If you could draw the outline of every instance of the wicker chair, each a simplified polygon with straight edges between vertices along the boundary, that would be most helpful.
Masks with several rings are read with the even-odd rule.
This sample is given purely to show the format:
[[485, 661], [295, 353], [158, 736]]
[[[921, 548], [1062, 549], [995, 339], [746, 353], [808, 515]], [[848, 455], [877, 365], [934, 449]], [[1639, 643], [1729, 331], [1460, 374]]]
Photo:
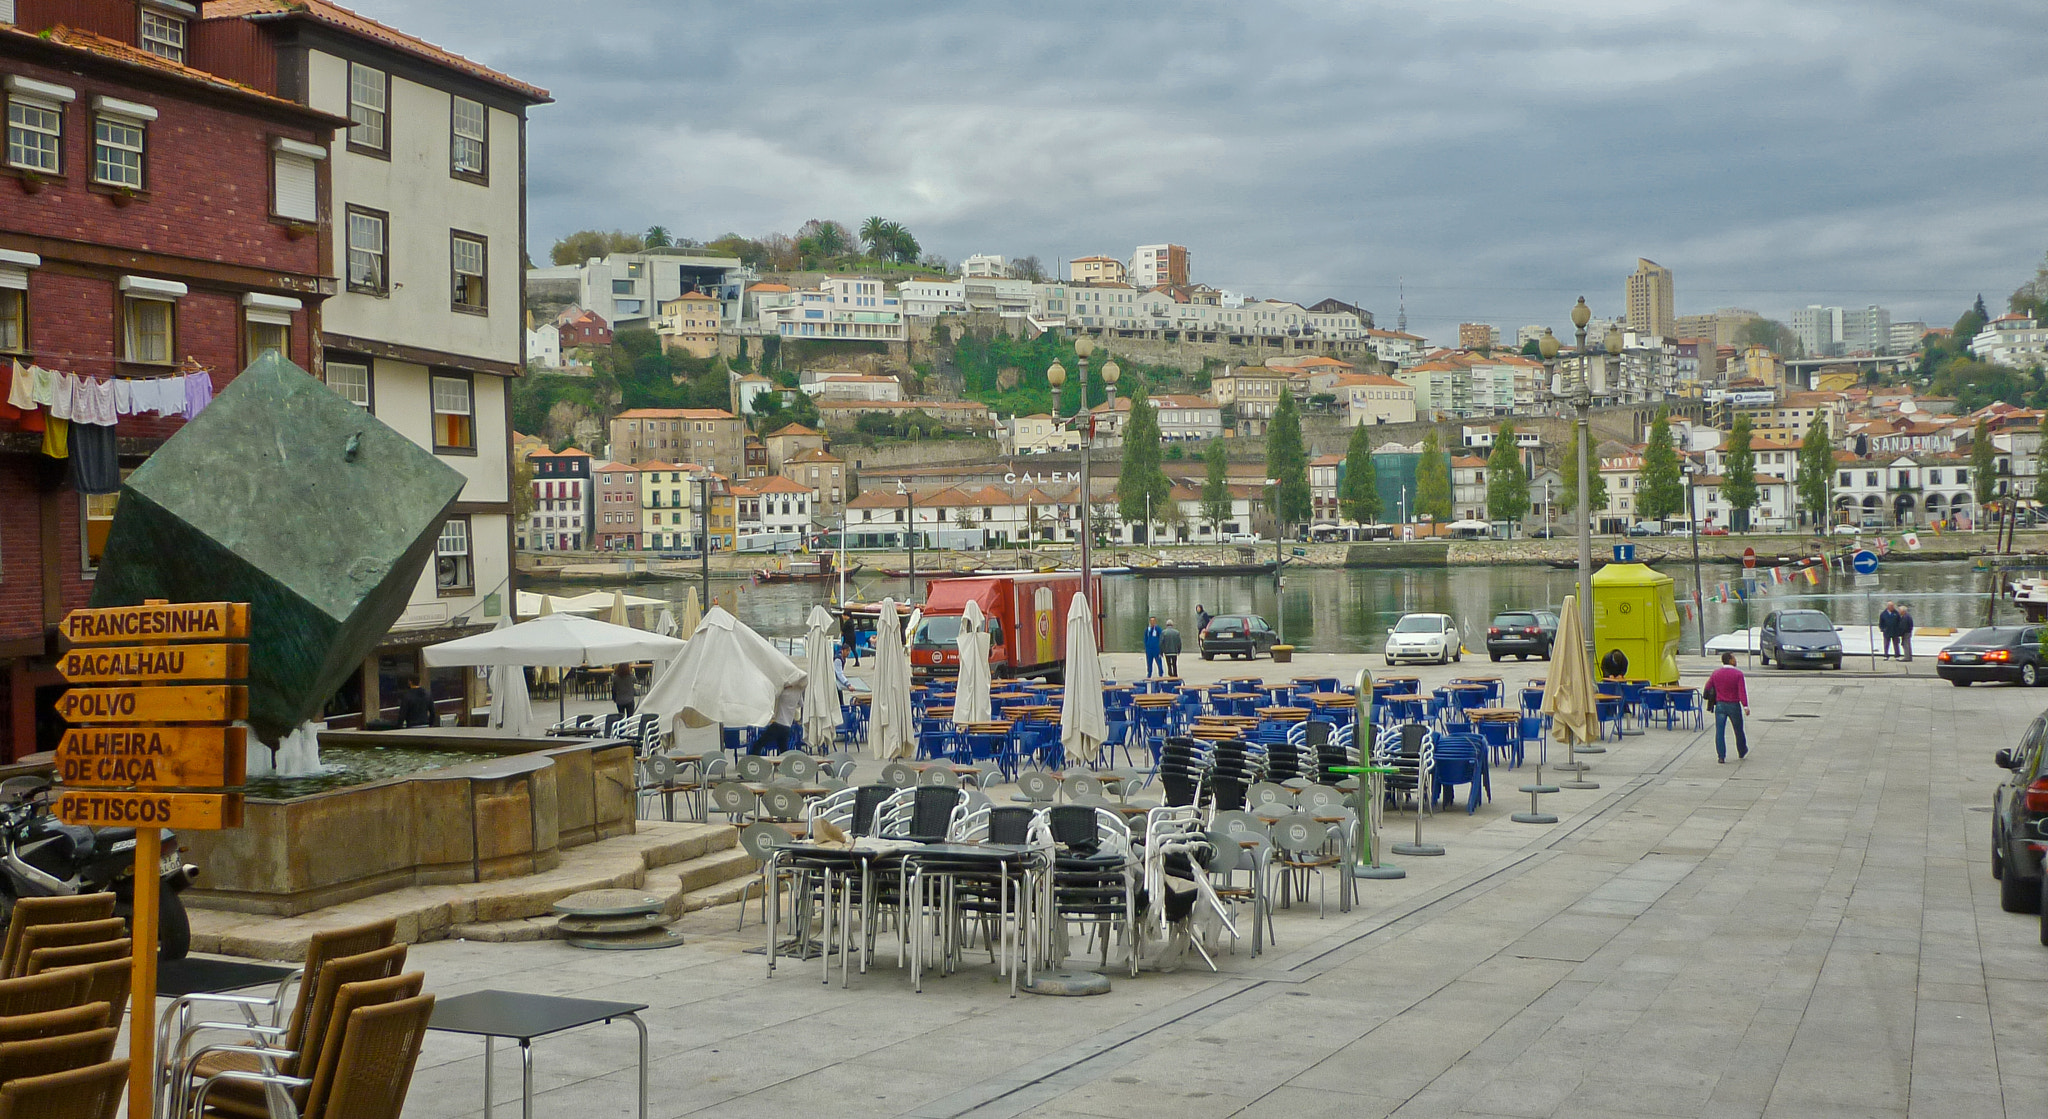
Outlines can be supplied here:
[[94, 1002], [59, 1010], [0, 1017], [0, 1044], [95, 1030], [108, 1025], [111, 1011], [110, 1006]]
[[56, 897], [25, 897], [16, 900], [9, 920], [4, 948], [0, 950], [0, 979], [20, 976], [28, 953], [20, 947], [30, 930], [46, 925], [102, 921], [113, 917], [116, 898], [111, 892], [94, 894]]
[[78, 1000], [78, 1004], [107, 1003], [113, 1021], [118, 1022], [123, 1009], [129, 1004], [133, 976], [132, 961], [125, 954], [121, 957], [90, 964], [82, 964], [59, 968], [46, 968], [37, 975], [70, 974], [83, 981], [84, 989]]
[[23, 974], [31, 975], [66, 967], [89, 965], [112, 961], [131, 961], [133, 940], [125, 935], [120, 938], [59, 946], [39, 947], [28, 953]]
[[118, 917], [95, 920], [40, 923], [25, 929], [16, 944], [16, 954], [13, 958], [13, 975], [35, 974], [30, 960], [36, 952], [51, 948], [93, 945], [126, 938], [129, 934], [127, 921]]
[[73, 1070], [12, 1081], [0, 1086], [0, 1119], [114, 1119], [126, 1091], [130, 1062], [124, 1058]]
[[322, 1099], [316, 1082], [313, 1108], [308, 1109], [305, 1119], [399, 1119], [435, 1002], [434, 995], [422, 994], [392, 1002], [353, 1010], [342, 1028], [328, 1094]]
[[89, 977], [80, 969], [67, 969], [34, 976], [0, 979], [0, 1017], [59, 1010], [75, 1007], [88, 1002]]
[[94, 1030], [34, 1039], [0, 1043], [0, 1084], [20, 1079], [38, 1077], [104, 1063], [112, 1059], [119, 1030], [112, 1028], [100, 1028]]

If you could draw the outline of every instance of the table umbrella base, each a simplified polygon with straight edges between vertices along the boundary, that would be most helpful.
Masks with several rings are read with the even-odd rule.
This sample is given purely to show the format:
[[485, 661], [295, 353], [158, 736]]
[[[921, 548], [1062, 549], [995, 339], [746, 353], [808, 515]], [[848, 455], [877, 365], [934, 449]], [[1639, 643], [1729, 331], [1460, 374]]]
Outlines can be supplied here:
[[1556, 824], [1560, 819], [1553, 814], [1537, 812], [1518, 812], [1511, 815], [1511, 821], [1529, 824]]
[[1032, 981], [1022, 985], [1021, 989], [1027, 993], [1063, 997], [1083, 997], [1110, 993], [1112, 987], [1110, 979], [1105, 975], [1095, 972], [1073, 971], [1039, 972]]
[[1585, 780], [1569, 780], [1558, 783], [1561, 789], [1576, 790], [1597, 790], [1601, 786], [1596, 782]]
[[1445, 848], [1441, 845], [1430, 843], [1395, 842], [1388, 847], [1391, 852], [1398, 855], [1413, 856], [1441, 856], [1446, 854]]
[[1351, 869], [1352, 876], [1361, 879], [1392, 880], [1405, 878], [1406, 874], [1404, 869], [1384, 864], [1376, 865], [1354, 865]]
[[1574, 752], [1584, 754], [1601, 754], [1607, 752], [1603, 746], [1593, 745], [1581, 745], [1574, 748]]

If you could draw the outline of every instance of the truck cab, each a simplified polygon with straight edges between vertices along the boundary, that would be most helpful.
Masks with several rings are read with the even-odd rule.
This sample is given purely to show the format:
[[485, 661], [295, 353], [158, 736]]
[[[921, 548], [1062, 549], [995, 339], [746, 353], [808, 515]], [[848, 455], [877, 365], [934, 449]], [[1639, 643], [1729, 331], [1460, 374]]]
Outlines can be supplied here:
[[[959, 671], [957, 639], [965, 606], [970, 601], [979, 605], [990, 636], [991, 676], [1063, 676], [1067, 611], [1083, 587], [1078, 572], [1013, 572], [948, 579], [931, 583], [919, 628], [909, 639], [913, 676], [952, 675]], [[1100, 618], [1095, 619], [1095, 638], [1099, 649], [1102, 635]], [[1096, 602], [1100, 603], [1100, 579], [1095, 577]]]

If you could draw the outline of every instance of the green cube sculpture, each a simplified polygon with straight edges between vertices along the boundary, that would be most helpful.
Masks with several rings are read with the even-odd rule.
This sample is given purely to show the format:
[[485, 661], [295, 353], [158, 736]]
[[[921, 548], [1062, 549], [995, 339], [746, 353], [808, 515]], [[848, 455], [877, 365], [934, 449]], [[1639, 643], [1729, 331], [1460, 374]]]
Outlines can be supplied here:
[[91, 597], [95, 607], [139, 604], [147, 599], [250, 602], [249, 724], [261, 740], [273, 744], [316, 712], [376, 647], [406, 608], [412, 588], [465, 481], [460, 473], [274, 352], [253, 363], [124, 482]]

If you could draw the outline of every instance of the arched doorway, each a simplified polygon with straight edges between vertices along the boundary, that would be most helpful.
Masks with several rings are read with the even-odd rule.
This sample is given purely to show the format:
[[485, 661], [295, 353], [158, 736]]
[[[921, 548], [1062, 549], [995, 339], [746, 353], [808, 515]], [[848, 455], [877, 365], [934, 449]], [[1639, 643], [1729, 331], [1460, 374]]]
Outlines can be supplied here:
[[1878, 494], [1865, 495], [1862, 504], [1862, 523], [1869, 524], [1882, 524], [1882, 499]]
[[1896, 524], [1905, 525], [1913, 523], [1916, 505], [1910, 493], [1899, 493], [1894, 500], [1893, 516]]
[[1928, 523], [1933, 524], [1943, 519], [1946, 515], [1945, 501], [1942, 495], [1934, 493], [1928, 493], [1925, 499], [1925, 510]]

